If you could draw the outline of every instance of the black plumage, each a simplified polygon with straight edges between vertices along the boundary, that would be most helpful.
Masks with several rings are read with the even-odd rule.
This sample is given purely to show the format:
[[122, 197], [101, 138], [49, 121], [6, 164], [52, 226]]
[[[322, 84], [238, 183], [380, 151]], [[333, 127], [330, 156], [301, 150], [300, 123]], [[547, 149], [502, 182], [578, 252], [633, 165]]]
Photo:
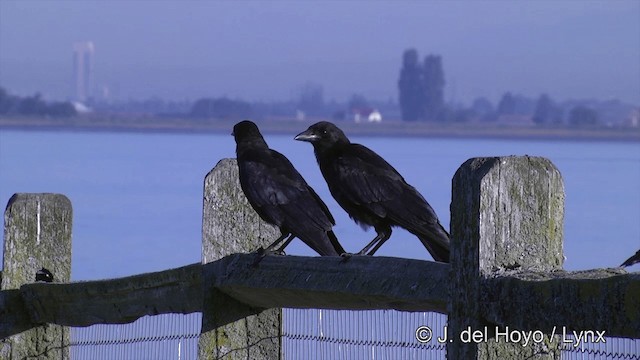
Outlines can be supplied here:
[[355, 222], [364, 227], [373, 226], [378, 235], [358, 253], [373, 255], [384, 242], [390, 238], [392, 226], [400, 226], [417, 236], [436, 261], [449, 262], [450, 236], [440, 223], [433, 209], [418, 191], [406, 182], [402, 176], [384, 159], [363, 145], [352, 143], [338, 127], [329, 122], [318, 122], [294, 138], [298, 140], [307, 141], [313, 145], [316, 158], [331, 193], [336, 200]]
[[636, 253], [620, 265], [622, 266], [620, 267], [625, 267], [633, 265], [637, 263], [640, 263], [640, 251], [639, 249]]
[[49, 282], [47, 283], [53, 282], [53, 274], [47, 269], [43, 267], [38, 271], [36, 272], [35, 281], [38, 282]]
[[251, 205], [263, 220], [278, 227], [283, 235], [267, 248], [267, 253], [287, 237], [285, 242], [277, 251], [282, 251], [296, 236], [322, 256], [337, 256], [345, 253], [332, 230], [335, 221], [327, 207], [284, 155], [269, 148], [256, 125], [250, 121], [242, 121], [234, 126], [233, 133], [237, 145], [236, 149], [240, 183], [243, 191]]

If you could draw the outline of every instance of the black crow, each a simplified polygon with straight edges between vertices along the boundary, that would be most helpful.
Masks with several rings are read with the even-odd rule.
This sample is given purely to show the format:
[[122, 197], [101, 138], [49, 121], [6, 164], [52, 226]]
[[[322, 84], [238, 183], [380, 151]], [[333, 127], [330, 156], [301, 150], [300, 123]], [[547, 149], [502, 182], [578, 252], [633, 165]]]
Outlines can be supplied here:
[[329, 122], [320, 122], [311, 126], [305, 131], [295, 137], [296, 140], [307, 141], [313, 145], [316, 158], [332, 195], [354, 221], [363, 227], [373, 226], [378, 235], [357, 254], [373, 255], [385, 241], [389, 239], [393, 226], [400, 226], [417, 236], [436, 261], [449, 262], [450, 236], [440, 223], [433, 209], [415, 188], [407, 183], [404, 179], [387, 161], [365, 146], [352, 143], [338, 127]]
[[38, 282], [49, 282], [47, 283], [53, 282], [53, 274], [47, 269], [43, 267], [38, 271], [36, 272], [35, 281]]
[[625, 267], [633, 265], [637, 263], [640, 263], [640, 251], [639, 249], [636, 253], [620, 265], [622, 266], [620, 267]]
[[264, 251], [270, 252], [278, 243], [287, 238], [283, 245], [275, 251], [281, 252], [296, 236], [322, 256], [339, 256], [345, 252], [331, 229], [335, 222], [327, 207], [284, 155], [269, 148], [256, 125], [250, 121], [242, 121], [234, 126], [233, 133], [237, 145], [236, 149], [240, 183], [242, 189], [250, 204], [263, 220], [279, 227], [282, 235]]

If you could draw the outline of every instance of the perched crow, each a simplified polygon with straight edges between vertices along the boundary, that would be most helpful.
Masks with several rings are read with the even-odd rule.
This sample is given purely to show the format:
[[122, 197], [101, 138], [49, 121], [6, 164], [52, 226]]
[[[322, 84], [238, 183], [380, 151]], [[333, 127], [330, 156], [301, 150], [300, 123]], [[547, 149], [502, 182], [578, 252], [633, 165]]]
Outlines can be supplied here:
[[405, 182], [404, 178], [388, 163], [373, 151], [362, 145], [352, 143], [338, 127], [329, 122], [318, 122], [294, 138], [298, 140], [307, 141], [313, 145], [316, 158], [332, 195], [354, 221], [363, 227], [373, 226], [378, 235], [357, 254], [366, 254], [373, 247], [367, 255], [373, 255], [385, 241], [389, 239], [393, 226], [400, 226], [417, 236], [436, 261], [449, 262], [449, 251], [450, 243], [449, 234], [441, 225], [433, 209], [415, 188]]
[[40, 270], [36, 272], [35, 281], [38, 282], [49, 282], [47, 283], [53, 282], [53, 274], [47, 269], [43, 267]]
[[281, 252], [296, 236], [322, 256], [339, 256], [345, 252], [332, 230], [335, 221], [325, 204], [305, 181], [285, 156], [269, 148], [256, 125], [250, 121], [242, 121], [234, 126], [233, 133], [237, 145], [236, 149], [240, 183], [243, 191], [251, 205], [263, 220], [279, 227], [282, 235], [264, 251], [270, 252], [278, 243], [287, 238], [283, 245], [275, 251]]
[[637, 252], [623, 263], [622, 262], [621, 267], [625, 267], [633, 265], [637, 263], [640, 263], [640, 250], [637, 251]]

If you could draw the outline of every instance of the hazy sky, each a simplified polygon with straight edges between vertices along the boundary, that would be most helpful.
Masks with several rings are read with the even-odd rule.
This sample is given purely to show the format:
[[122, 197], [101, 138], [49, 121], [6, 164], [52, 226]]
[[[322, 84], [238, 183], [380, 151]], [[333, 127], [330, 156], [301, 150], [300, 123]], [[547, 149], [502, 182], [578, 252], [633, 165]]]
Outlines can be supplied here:
[[295, 97], [300, 86], [308, 81], [323, 84], [326, 98], [343, 101], [354, 92], [372, 99], [397, 98], [397, 85], [402, 53], [407, 48], [416, 47], [421, 57], [431, 53], [442, 55], [446, 81], [445, 95], [447, 100], [468, 103], [478, 96], [485, 96], [495, 102], [506, 90], [536, 98], [542, 91], [559, 100], [574, 98], [619, 99], [640, 105], [640, 1], [471, 1], [223, 1], [34, 1], [0, 0], [0, 85], [11, 92], [23, 95], [41, 92], [50, 98], [68, 98], [72, 92], [72, 42], [90, 40], [95, 43], [95, 75], [97, 87], [107, 86], [115, 97], [183, 99], [225, 95], [250, 100], [285, 100]]

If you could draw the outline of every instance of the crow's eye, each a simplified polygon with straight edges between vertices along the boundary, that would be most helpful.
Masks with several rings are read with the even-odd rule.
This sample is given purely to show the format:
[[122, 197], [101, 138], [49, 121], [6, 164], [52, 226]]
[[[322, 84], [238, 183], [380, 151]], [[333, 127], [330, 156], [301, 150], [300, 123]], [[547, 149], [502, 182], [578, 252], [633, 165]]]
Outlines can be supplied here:
[[322, 133], [324, 135], [328, 134], [327, 133], [327, 130], [323, 130]]

